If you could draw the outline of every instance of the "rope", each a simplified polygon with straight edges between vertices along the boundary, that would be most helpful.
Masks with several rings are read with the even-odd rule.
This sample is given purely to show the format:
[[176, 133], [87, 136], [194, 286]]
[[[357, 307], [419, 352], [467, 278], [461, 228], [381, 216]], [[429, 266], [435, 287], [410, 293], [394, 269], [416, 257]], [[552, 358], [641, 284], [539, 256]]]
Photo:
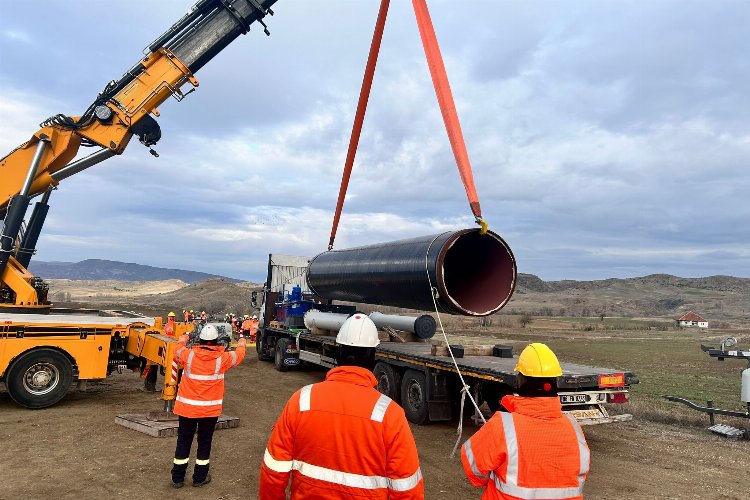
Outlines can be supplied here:
[[468, 393], [469, 398], [477, 413], [480, 417], [483, 423], [486, 423], [486, 419], [480, 410], [479, 406], [470, 391], [470, 387], [466, 383], [454, 355], [449, 341], [443, 325], [437, 301], [439, 294], [437, 288], [433, 287], [429, 271], [428, 258], [430, 249], [435, 241], [440, 235], [437, 235], [431, 242], [427, 250], [425, 257], [425, 268], [432, 298], [440, 329], [444, 339], [449, 353], [454, 366], [461, 382], [462, 389], [461, 409], [457, 431], [458, 436], [456, 444], [451, 454], [452, 459], [462, 436], [463, 418], [463, 410], [465, 397]]
[[381, 0], [380, 6], [366, 66], [353, 126], [339, 192], [329, 243], [328, 250], [332, 250], [349, 182], [365, 116], [383, 34], [390, 0]]

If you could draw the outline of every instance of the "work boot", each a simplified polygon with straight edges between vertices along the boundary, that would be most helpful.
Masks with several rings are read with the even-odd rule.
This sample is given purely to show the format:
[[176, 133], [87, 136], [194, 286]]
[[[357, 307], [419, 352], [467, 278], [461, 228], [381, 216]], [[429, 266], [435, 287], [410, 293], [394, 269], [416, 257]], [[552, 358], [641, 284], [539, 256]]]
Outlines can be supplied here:
[[156, 383], [154, 382], [145, 381], [143, 391], [151, 393], [156, 392]]
[[178, 489], [183, 487], [184, 485], [184, 481], [180, 481], [182, 482], [172, 482], [170, 483], [173, 488]]
[[204, 480], [200, 482], [196, 482], [194, 481], [192, 485], [194, 487], [201, 487], [211, 482], [211, 476], [209, 472]]

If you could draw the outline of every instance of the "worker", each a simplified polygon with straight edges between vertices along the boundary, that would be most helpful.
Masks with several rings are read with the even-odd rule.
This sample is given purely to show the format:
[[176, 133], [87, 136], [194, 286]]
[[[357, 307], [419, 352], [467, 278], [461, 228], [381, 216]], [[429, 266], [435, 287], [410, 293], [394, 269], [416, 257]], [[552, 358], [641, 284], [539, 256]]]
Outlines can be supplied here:
[[184, 322], [187, 323], [189, 322], [189, 314], [190, 314], [188, 310], [182, 310], [183, 314]]
[[504, 396], [500, 402], [506, 411], [497, 411], [484, 426], [462, 446], [462, 462], [467, 477], [472, 485], [485, 488], [482, 499], [582, 499], [584, 483], [589, 470], [590, 454], [582, 429], [573, 416], [563, 414], [555, 380], [563, 374], [560, 365], [554, 353], [544, 344], [532, 343], [523, 350], [514, 369], [519, 372], [517, 395]]
[[194, 309], [193, 311], [192, 308], [189, 312], [189, 317], [188, 315], [189, 321], [189, 322], [193, 322], [195, 319]]
[[254, 342], [257, 337], [257, 333], [259, 325], [258, 315], [253, 315], [251, 319], [252, 322], [250, 339]]
[[187, 349], [188, 335], [180, 336], [174, 357], [184, 368], [174, 407], [174, 413], [179, 416], [177, 443], [172, 471], [172, 487], [179, 488], [183, 486], [187, 470], [193, 438], [197, 431], [197, 454], [192, 479], [193, 486], [202, 486], [210, 482], [209, 461], [213, 434], [218, 418], [222, 411], [222, 403], [224, 395], [224, 373], [241, 363], [246, 354], [246, 340], [241, 336], [238, 342], [236, 351], [226, 352], [224, 347], [217, 345], [219, 335], [216, 327], [209, 324], [200, 329], [198, 345]]
[[241, 333], [252, 342], [254, 343], [256, 335], [253, 322], [249, 315], [246, 314], [242, 323], [241, 324]]
[[163, 335], [170, 337], [175, 337], [175, 332], [176, 322], [175, 317], [176, 317], [174, 312], [168, 312], [168, 318], [167, 322], [163, 328]]
[[201, 322], [205, 324], [207, 320], [207, 316], [205, 311], [201, 311], [200, 316], [200, 318]]
[[372, 372], [375, 362], [375, 351], [379, 341], [377, 327], [365, 314], [355, 314], [345, 321], [337, 335], [337, 367], [329, 371], [324, 382], [305, 386], [291, 397], [273, 428], [263, 459], [260, 480], [259, 496], [261, 500], [285, 499], [288, 482], [291, 476], [291, 499], [325, 498], [330, 499], [366, 498], [371, 499], [424, 499], [424, 486], [415, 443], [402, 407], [375, 389], [378, 383]]

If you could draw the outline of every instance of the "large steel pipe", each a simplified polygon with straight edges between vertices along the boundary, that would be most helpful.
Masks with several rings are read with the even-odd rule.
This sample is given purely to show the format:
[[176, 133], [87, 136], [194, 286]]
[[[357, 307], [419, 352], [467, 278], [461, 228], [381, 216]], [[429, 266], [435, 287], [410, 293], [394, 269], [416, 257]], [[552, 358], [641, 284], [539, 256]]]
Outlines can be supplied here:
[[426, 339], [432, 338], [436, 331], [436, 321], [431, 315], [422, 315], [417, 317], [396, 315], [388, 315], [378, 312], [372, 312], [369, 316], [375, 325], [380, 329], [387, 327], [416, 334], [419, 338]]
[[346, 314], [331, 313], [318, 311], [319, 310], [308, 310], [304, 316], [304, 321], [305, 327], [311, 330], [315, 328], [337, 332], [350, 315]]
[[515, 259], [507, 243], [493, 231], [481, 236], [478, 228], [457, 231], [343, 250], [325, 252], [312, 259], [308, 268], [307, 278], [309, 287], [315, 294], [325, 299], [367, 303], [423, 310], [434, 310], [430, 285], [437, 290], [438, 310], [454, 314], [481, 316], [496, 312], [509, 301], [515, 287], [517, 273]]

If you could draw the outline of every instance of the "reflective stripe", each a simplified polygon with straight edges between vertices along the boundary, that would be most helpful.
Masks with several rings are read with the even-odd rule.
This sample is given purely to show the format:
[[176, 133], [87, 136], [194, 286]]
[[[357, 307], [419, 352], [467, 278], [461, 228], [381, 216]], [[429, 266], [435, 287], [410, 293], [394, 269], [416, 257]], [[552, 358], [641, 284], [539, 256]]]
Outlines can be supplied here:
[[195, 380], [207, 381], [214, 380], [220, 380], [224, 378], [224, 374], [220, 374], [221, 364], [221, 356], [216, 359], [216, 364], [214, 374], [208, 375], [201, 375], [192, 373], [192, 364], [195, 352], [191, 350], [185, 365], [184, 375], [188, 378]]
[[519, 463], [518, 458], [518, 444], [514, 421], [511, 413], [505, 412], [500, 412], [503, 424], [507, 454], [507, 461], [506, 484], [513, 485], [518, 485], [518, 467]]
[[173, 463], [177, 465], [183, 465], [188, 463], [189, 462], [189, 458], [180, 459], [176, 458], [174, 458]]
[[473, 473], [477, 478], [482, 479], [486, 479], [489, 477], [481, 473], [481, 472], [476, 465], [471, 443], [471, 438], [464, 443], [463, 447], [466, 454], [467, 460]]
[[195, 351], [191, 350], [188, 357], [185, 367], [185, 373], [189, 378], [193, 358], [194, 358]]
[[494, 482], [496, 488], [501, 492], [519, 498], [532, 500], [537, 499], [560, 500], [581, 496], [583, 493], [584, 475], [588, 472], [590, 456], [582, 432], [572, 416], [568, 416], [576, 432], [579, 446], [580, 470], [578, 478], [578, 487], [546, 488], [534, 488], [518, 486], [518, 441], [512, 414], [501, 411], [500, 415], [504, 424], [503, 425], [508, 459], [505, 483], [492, 471], [489, 476]]
[[291, 471], [293, 466], [293, 461], [280, 461], [275, 459], [266, 448], [263, 461], [266, 466], [275, 472], [282, 473], [287, 473]]
[[[394, 479], [376, 475], [370, 476], [344, 472], [326, 468], [306, 463], [301, 461], [294, 460], [291, 462], [275, 462], [285, 466], [291, 463], [291, 470], [295, 470], [304, 476], [319, 480], [350, 487], [365, 489], [376, 489], [387, 488], [393, 491], [408, 491], [416, 487], [423, 478], [422, 473], [419, 467], [414, 474], [406, 478], [400, 479]], [[267, 450], [264, 459], [264, 463], [274, 470], [266, 461], [267, 457], [273, 460]], [[286, 472], [286, 470], [280, 470], [277, 472]]]
[[293, 470], [299, 471], [300, 474], [310, 478], [350, 487], [365, 489], [371, 489], [388, 488], [389, 484], [389, 479], [381, 476], [367, 476], [339, 471], [318, 466], [295, 460], [293, 464]]
[[236, 366], [237, 362], [237, 356], [235, 351], [231, 351], [230, 354], [232, 358], [232, 366]]
[[204, 460], [198, 459], [196, 459], [195, 464], [199, 466], [202, 466], [209, 465], [209, 459]]
[[185, 371], [185, 376], [188, 378], [195, 380], [201, 380], [205, 381], [210, 380], [219, 380], [224, 379], [224, 374], [208, 375], [197, 375], [186, 372]]
[[582, 488], [585, 479], [584, 476], [589, 472], [590, 462], [590, 451], [587, 445], [581, 428], [574, 417], [568, 414], [566, 414], [574, 429], [578, 440], [579, 450], [580, 469], [579, 470], [579, 484]]
[[406, 478], [399, 479], [395, 479], [389, 478], [389, 489], [396, 491], [408, 491], [416, 487], [422, 479], [423, 477], [421, 472], [421, 468], [418, 468], [416, 472], [410, 476]]
[[387, 409], [391, 401], [391, 399], [385, 395], [380, 395], [372, 411], [371, 420], [378, 422], [382, 422], [384, 418]]
[[305, 411], [309, 411], [311, 406], [311, 391], [312, 385], [307, 385], [302, 388], [300, 392], [299, 411], [301, 412]]
[[213, 400], [205, 401], [189, 399], [178, 395], [176, 398], [176, 401], [191, 405], [198, 406], [208, 406], [221, 405], [224, 400]]

